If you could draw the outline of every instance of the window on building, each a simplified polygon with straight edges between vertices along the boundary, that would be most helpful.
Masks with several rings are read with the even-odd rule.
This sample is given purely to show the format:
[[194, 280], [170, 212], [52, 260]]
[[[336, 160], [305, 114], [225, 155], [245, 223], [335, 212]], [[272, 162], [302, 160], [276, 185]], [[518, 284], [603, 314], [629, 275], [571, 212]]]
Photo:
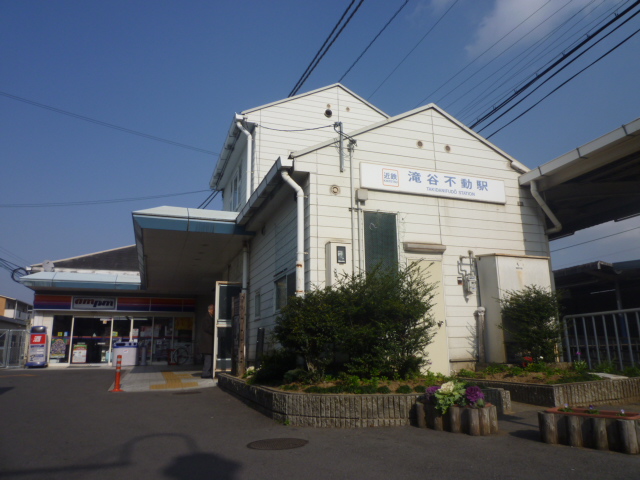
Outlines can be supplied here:
[[230, 209], [233, 211], [237, 210], [240, 206], [242, 182], [242, 165], [240, 165], [238, 169], [236, 174], [231, 183], [231, 202]]
[[295, 295], [295, 282], [296, 284], [295, 272], [285, 275], [278, 278], [275, 282], [275, 305], [276, 311], [282, 310], [281, 309], [288, 304], [288, 298]]
[[377, 212], [364, 212], [365, 261], [365, 268], [368, 273], [379, 264], [384, 268], [397, 268], [398, 260], [396, 214]]
[[260, 318], [261, 316], [261, 308], [262, 310], [261, 303], [261, 293], [262, 292], [258, 291], [255, 293], [254, 300], [254, 312], [255, 318]]

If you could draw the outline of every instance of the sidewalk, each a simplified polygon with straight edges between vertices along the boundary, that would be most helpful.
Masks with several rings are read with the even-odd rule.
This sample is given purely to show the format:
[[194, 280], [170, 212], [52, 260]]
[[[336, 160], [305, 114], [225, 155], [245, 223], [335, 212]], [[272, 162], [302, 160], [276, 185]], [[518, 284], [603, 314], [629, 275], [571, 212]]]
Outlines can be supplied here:
[[[162, 365], [150, 365], [148, 366], [138, 366], [122, 367], [122, 371], [120, 387], [123, 392], [164, 391], [182, 391], [199, 389], [213, 387], [217, 384], [216, 380], [210, 378], [206, 379], [201, 378], [202, 369], [195, 365], [174, 366]], [[112, 391], [115, 385], [115, 381], [108, 390]]]

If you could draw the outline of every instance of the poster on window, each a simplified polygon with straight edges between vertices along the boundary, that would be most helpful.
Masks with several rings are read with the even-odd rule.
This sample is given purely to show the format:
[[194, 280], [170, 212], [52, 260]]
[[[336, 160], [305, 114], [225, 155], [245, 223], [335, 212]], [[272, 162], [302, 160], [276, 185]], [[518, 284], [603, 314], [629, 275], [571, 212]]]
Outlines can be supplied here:
[[55, 338], [57, 339], [52, 339], [51, 343], [50, 352], [50, 359], [59, 358], [63, 358], [65, 357], [68, 340], [61, 338]]
[[86, 344], [77, 344], [73, 346], [72, 363], [86, 363], [87, 349]]

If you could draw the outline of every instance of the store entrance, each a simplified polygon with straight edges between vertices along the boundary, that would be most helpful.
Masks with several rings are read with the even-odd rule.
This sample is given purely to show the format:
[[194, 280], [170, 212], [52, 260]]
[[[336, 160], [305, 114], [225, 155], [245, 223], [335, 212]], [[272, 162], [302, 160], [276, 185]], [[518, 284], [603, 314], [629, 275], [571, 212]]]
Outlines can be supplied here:
[[123, 342], [132, 343], [137, 350], [135, 364], [164, 364], [169, 363], [172, 350], [178, 348], [187, 353], [186, 363], [193, 363], [193, 317], [134, 317], [130, 316], [114, 317], [76, 317], [68, 316], [54, 316], [49, 356], [50, 363], [83, 364], [112, 364], [114, 360], [114, 349]]

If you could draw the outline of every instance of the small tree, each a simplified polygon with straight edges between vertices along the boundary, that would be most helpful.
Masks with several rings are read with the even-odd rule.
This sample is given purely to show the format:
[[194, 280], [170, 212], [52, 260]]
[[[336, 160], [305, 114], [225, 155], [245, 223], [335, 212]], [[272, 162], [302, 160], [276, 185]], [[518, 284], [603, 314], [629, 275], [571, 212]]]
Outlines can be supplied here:
[[342, 369], [350, 373], [365, 377], [378, 375], [401, 377], [418, 370], [425, 360], [424, 350], [433, 338], [432, 328], [434, 321], [430, 313], [433, 299], [434, 286], [428, 283], [415, 264], [399, 270], [378, 268], [367, 274], [345, 275], [336, 287], [316, 290], [308, 293], [302, 298], [292, 298], [276, 321], [274, 337], [285, 348], [295, 352], [304, 358], [308, 369], [322, 374], [334, 358], [334, 352], [339, 352], [348, 358]]
[[503, 323], [500, 327], [511, 335], [511, 337], [521, 351], [537, 359], [541, 358], [546, 361], [553, 361], [556, 356], [556, 349], [559, 343], [561, 332], [561, 326], [559, 320], [560, 309], [558, 293], [550, 291], [532, 284], [519, 291], [507, 291], [505, 297], [500, 302]]

